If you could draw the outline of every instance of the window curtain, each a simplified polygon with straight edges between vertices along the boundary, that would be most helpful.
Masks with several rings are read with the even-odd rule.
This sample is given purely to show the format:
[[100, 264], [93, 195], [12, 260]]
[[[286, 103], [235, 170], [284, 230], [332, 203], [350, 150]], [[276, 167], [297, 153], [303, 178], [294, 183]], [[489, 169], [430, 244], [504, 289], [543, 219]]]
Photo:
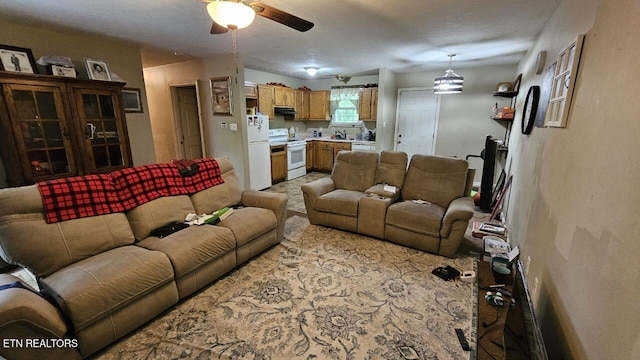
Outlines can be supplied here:
[[351, 87], [335, 87], [331, 89], [330, 99], [331, 113], [334, 114], [333, 121], [340, 122], [349, 122], [358, 121], [358, 103], [360, 86], [355, 86]]
[[[345, 100], [349, 101], [356, 110], [358, 107], [358, 103], [360, 86], [356, 87], [344, 87], [332, 88], [330, 96], [331, 108], [332, 113], [341, 105], [340, 101]], [[349, 103], [342, 102], [342, 106]]]

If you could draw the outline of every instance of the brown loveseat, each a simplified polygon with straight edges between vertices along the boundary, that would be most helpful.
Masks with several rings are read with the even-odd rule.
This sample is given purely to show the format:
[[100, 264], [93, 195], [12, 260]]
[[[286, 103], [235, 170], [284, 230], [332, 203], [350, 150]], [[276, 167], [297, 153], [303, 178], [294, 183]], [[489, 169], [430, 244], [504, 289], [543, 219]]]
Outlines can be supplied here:
[[[450, 257], [454, 255], [461, 242], [474, 209], [473, 201], [469, 196], [475, 170], [469, 169], [467, 160], [436, 156], [414, 155], [406, 171], [407, 155], [403, 153], [384, 151], [380, 154], [354, 151], [341, 151], [337, 156], [331, 176], [301, 185], [310, 223], [337, 228], [387, 240], [422, 250]], [[383, 184], [396, 186], [396, 193], [385, 192]]]
[[[284, 194], [249, 191], [243, 191], [229, 158], [219, 158], [218, 162], [223, 183], [189, 195], [161, 197], [128, 211], [51, 223], [45, 222], [40, 194], [35, 185], [0, 190], [0, 254], [5, 261], [28, 269], [37, 277], [40, 288], [49, 298], [51, 303], [25, 289], [11, 289], [0, 291], [0, 337], [15, 339], [77, 339], [78, 348], [0, 347], [0, 355], [10, 359], [33, 358], [76, 358], [88, 356], [142, 325], [182, 299], [209, 284], [242, 263], [283, 240], [287, 198]], [[174, 222], [182, 222], [188, 213], [210, 213], [222, 207], [243, 204], [216, 226], [192, 226], [161, 238], [149, 235], [152, 230]], [[10, 282], [12, 278], [2, 277], [0, 284]]]

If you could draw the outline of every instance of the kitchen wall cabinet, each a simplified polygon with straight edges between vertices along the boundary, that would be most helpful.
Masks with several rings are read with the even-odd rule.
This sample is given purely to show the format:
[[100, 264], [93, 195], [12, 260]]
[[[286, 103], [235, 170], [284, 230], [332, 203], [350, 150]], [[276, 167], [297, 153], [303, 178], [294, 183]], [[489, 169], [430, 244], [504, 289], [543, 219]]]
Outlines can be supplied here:
[[265, 115], [269, 115], [268, 116], [271, 121], [274, 117], [274, 90], [273, 86], [259, 84], [257, 85], [258, 97], [258, 111]]
[[256, 84], [255, 83], [247, 82], [245, 81], [244, 87], [245, 89], [245, 98], [248, 99], [257, 99], [258, 97], [258, 88]]
[[0, 83], [2, 90], [0, 97], [0, 132], [2, 156], [9, 186], [17, 186], [59, 178], [96, 173], [105, 173], [131, 166], [131, 154], [124, 111], [121, 105], [121, 91], [123, 83], [28, 74], [0, 73]]
[[330, 91], [322, 90], [320, 91], [311, 91], [309, 94], [309, 120], [320, 120], [325, 121], [330, 120], [330, 106], [329, 102], [330, 98]]
[[358, 107], [359, 119], [365, 121], [372, 121], [377, 119], [377, 108], [378, 92], [378, 88], [362, 88], [359, 93], [359, 98]]
[[286, 143], [282, 145], [274, 145], [270, 147], [271, 151], [271, 171], [272, 183], [280, 182], [285, 180], [287, 176], [287, 148]]
[[274, 96], [274, 105], [278, 107], [287, 107], [291, 108], [294, 107], [294, 92], [292, 88], [285, 87], [281, 86], [273, 86]]
[[294, 90], [294, 108], [296, 112], [295, 120], [309, 120], [309, 91], [299, 90]]

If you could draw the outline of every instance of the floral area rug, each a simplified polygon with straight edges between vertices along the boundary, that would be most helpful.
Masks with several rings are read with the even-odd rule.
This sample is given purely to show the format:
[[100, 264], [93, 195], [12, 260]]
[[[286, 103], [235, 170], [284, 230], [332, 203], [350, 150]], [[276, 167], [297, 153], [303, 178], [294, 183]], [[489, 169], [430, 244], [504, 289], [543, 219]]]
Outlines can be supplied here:
[[475, 260], [470, 257], [449, 259], [359, 235], [309, 224], [306, 218], [294, 216], [287, 220], [285, 240], [195, 295], [178, 304], [159, 317], [98, 355], [99, 359], [400, 359], [475, 359], [475, 352], [462, 351], [454, 329], [462, 327], [470, 343], [475, 350], [475, 285], [456, 281], [446, 282], [431, 274], [431, 270], [439, 266], [450, 265], [459, 270], [475, 270]]

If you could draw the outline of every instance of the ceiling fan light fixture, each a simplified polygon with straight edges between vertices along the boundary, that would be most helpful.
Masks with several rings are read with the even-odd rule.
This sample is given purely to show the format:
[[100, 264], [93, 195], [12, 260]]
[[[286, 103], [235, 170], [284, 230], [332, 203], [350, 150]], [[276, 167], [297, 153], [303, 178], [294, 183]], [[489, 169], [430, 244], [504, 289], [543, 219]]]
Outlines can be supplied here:
[[346, 76], [341, 74], [336, 74], [336, 79], [339, 81], [344, 82], [342, 83], [347, 84], [348, 82], [351, 78], [350, 76]]
[[452, 58], [457, 54], [449, 54], [449, 67], [445, 72], [444, 76], [436, 78], [434, 81], [434, 94], [457, 94], [462, 93], [463, 88], [463, 84], [464, 78], [456, 73], [452, 70], [451, 66]]
[[313, 76], [318, 72], [319, 68], [317, 67], [305, 67], [304, 69], [308, 75]]
[[219, 25], [228, 28], [242, 29], [248, 27], [254, 21], [256, 13], [252, 8], [240, 2], [224, 1], [212, 1], [207, 6], [207, 10], [211, 18]]

